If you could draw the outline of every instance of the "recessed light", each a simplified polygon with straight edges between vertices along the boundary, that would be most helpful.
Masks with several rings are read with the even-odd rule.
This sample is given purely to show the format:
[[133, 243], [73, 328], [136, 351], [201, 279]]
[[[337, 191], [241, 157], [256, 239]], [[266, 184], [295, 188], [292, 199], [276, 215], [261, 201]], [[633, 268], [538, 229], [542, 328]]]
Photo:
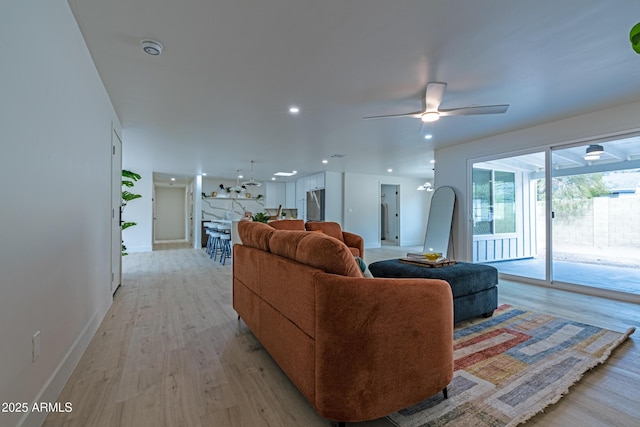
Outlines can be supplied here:
[[434, 164], [436, 161], [434, 160], [430, 160], [430, 163]]
[[393, 171], [390, 167], [388, 170], [387, 168], [387, 172], [389, 172], [389, 173]]
[[207, 176], [207, 174], [206, 173], [202, 173], [202, 176]]
[[291, 106], [289, 109], [289, 112], [292, 114], [298, 114], [300, 110], [299, 107], [295, 106]]
[[243, 175], [238, 175], [238, 178], [241, 179], [243, 178]]
[[171, 180], [172, 181], [176, 181], [176, 178], [172, 177]]
[[323, 164], [327, 164], [328, 162], [329, 161], [325, 159], [323, 160], [322, 161]]
[[428, 139], [427, 140], [432, 138], [434, 136], [431, 134], [426, 134], [424, 137], [424, 139]]
[[274, 181], [277, 179], [274, 177], [272, 177], [271, 180]]

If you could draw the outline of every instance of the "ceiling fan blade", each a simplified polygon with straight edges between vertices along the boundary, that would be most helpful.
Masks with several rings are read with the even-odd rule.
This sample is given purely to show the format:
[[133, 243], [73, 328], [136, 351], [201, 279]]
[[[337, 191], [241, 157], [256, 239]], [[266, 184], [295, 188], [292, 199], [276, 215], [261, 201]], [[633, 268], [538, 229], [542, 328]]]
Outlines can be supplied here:
[[420, 118], [424, 112], [422, 111], [417, 111], [419, 112], [406, 113], [402, 114], [386, 115], [373, 116], [363, 117], [363, 119], [375, 119], [382, 118], [403, 117], [409, 117]]
[[443, 82], [429, 82], [427, 86], [425, 94], [425, 104], [426, 108], [425, 111], [432, 112], [438, 111], [438, 109], [442, 101], [447, 84]]
[[444, 109], [438, 110], [441, 116], [468, 115], [496, 114], [501, 114], [506, 112], [509, 108], [509, 104], [499, 105], [477, 106], [459, 108], [451, 109]]

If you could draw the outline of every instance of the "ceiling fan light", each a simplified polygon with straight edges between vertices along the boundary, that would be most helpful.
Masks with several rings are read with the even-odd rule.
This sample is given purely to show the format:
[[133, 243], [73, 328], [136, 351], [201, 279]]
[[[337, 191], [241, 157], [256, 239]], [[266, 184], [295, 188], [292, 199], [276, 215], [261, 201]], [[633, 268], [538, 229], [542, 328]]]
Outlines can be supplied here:
[[421, 120], [424, 122], [434, 122], [438, 120], [439, 120], [440, 116], [438, 112], [432, 112], [434, 111], [430, 112], [426, 112], [421, 116]]

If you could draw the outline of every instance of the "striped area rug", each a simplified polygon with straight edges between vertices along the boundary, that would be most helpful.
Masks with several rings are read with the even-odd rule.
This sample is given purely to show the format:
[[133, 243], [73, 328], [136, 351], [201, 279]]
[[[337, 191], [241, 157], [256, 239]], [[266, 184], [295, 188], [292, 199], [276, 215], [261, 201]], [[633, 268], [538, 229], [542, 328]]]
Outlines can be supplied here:
[[632, 327], [624, 334], [548, 315], [522, 310], [502, 304], [491, 318], [463, 324], [454, 329], [454, 377], [448, 388], [449, 398], [445, 400], [441, 393], [413, 406], [393, 414], [388, 417], [396, 426], [404, 427], [445, 426], [449, 427], [512, 426], [522, 423], [558, 400], [569, 391], [569, 387], [580, 379], [586, 371], [605, 361], [613, 350], [636, 330]]

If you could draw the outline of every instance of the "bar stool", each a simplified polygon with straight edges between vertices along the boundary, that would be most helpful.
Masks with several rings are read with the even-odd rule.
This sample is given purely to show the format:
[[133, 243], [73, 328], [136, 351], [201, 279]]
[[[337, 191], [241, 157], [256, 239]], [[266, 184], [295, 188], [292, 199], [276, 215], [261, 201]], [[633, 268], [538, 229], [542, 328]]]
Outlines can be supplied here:
[[231, 258], [231, 233], [229, 229], [225, 229], [221, 234], [220, 239], [221, 253], [220, 257], [220, 261], [224, 266], [226, 259]]
[[209, 254], [211, 259], [216, 260], [218, 250], [222, 250], [221, 239], [222, 233], [220, 229], [219, 230], [220, 225], [216, 225], [210, 230], [212, 238], [212, 246]]
[[215, 240], [212, 234], [212, 229], [210, 225], [205, 225], [206, 229], [205, 233], [207, 234], [206, 255], [210, 255], [213, 245]]
[[204, 232], [207, 233], [207, 247], [204, 249], [208, 256], [210, 252], [211, 254], [211, 243], [213, 243], [213, 239], [211, 236], [211, 231], [207, 226], [207, 230]]

